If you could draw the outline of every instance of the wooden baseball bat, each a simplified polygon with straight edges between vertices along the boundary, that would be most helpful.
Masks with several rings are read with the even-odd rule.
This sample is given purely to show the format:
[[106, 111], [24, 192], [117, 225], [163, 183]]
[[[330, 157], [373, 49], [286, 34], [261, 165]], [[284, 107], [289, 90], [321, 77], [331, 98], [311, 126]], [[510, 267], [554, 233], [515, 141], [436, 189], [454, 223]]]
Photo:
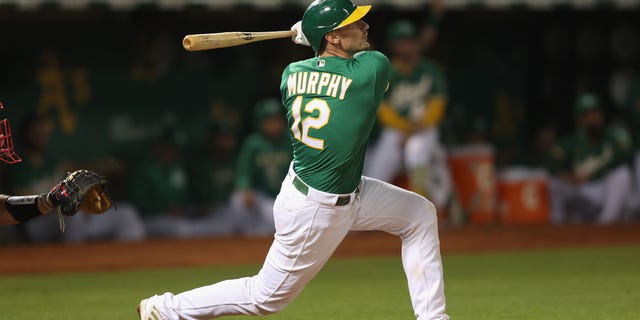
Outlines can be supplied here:
[[183, 40], [183, 47], [188, 51], [196, 51], [230, 47], [237, 46], [260, 41], [282, 38], [290, 38], [293, 36], [293, 32], [289, 30], [285, 31], [252, 32], [227, 32], [204, 34], [194, 34], [185, 36]]

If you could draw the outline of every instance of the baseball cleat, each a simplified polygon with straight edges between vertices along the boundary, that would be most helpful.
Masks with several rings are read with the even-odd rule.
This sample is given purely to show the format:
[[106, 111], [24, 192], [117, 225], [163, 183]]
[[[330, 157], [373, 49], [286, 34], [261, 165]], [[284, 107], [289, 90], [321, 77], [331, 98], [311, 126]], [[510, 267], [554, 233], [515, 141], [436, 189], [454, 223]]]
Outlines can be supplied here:
[[145, 299], [141, 300], [137, 307], [137, 311], [139, 316], [141, 320], [161, 320], [163, 319], [160, 314], [159, 310], [148, 300], [150, 299]]

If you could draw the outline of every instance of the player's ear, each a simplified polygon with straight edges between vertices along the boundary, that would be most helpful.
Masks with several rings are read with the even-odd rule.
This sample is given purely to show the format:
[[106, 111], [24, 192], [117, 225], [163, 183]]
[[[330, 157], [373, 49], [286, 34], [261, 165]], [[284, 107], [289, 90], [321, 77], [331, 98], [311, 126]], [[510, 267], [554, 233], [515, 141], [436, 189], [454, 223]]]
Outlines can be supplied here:
[[327, 43], [331, 43], [332, 45], [336, 45], [339, 43], [340, 39], [336, 33], [337, 32], [330, 32], [325, 35], [325, 41], [326, 39]]

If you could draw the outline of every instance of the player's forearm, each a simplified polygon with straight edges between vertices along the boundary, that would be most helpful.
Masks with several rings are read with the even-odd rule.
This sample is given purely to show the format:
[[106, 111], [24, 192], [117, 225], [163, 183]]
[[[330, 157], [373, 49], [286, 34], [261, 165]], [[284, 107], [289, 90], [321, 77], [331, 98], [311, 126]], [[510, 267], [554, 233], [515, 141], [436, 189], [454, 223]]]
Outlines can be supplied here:
[[427, 102], [426, 111], [422, 119], [421, 124], [426, 127], [429, 127], [437, 125], [441, 122], [444, 117], [446, 106], [446, 100], [444, 96], [440, 95], [432, 98]]
[[48, 200], [46, 195], [16, 196], [11, 197], [4, 195], [0, 199], [1, 204], [0, 211], [0, 225], [11, 225], [28, 221], [34, 218], [48, 213], [53, 207], [50, 201]]
[[17, 223], [17, 222], [9, 212], [7, 211], [6, 206], [6, 201], [8, 197], [8, 196], [4, 195], [0, 195], [0, 226], [12, 225]]
[[380, 121], [385, 127], [389, 127], [397, 129], [403, 131], [407, 131], [411, 129], [411, 123], [399, 115], [394, 111], [392, 107], [385, 103], [380, 106], [378, 113], [378, 117]]

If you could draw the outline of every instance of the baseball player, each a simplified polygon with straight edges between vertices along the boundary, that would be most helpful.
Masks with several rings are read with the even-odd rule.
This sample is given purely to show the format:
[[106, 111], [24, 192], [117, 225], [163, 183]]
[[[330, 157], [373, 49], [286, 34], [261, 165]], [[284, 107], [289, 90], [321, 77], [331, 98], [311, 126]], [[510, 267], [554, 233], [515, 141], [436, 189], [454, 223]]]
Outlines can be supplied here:
[[286, 125], [280, 102], [275, 99], [265, 99], [258, 102], [254, 109], [255, 122], [258, 128], [257, 132], [249, 136], [243, 143], [238, 161], [236, 184], [237, 189], [232, 198], [232, 208], [241, 231], [244, 235], [258, 235], [273, 234], [274, 230], [273, 211], [273, 206], [283, 178], [287, 173], [291, 159], [291, 145], [286, 130]]
[[280, 311], [292, 301], [319, 271], [350, 230], [383, 230], [402, 238], [402, 259], [415, 315], [420, 320], [450, 319], [445, 313], [445, 302], [435, 206], [424, 197], [381, 181], [362, 176], [363, 159], [370, 131], [376, 119], [376, 111], [388, 86], [390, 62], [381, 52], [367, 50], [370, 46], [367, 40], [369, 25], [361, 19], [372, 6], [357, 6], [348, 0], [316, 0], [306, 10], [301, 21], [293, 26], [295, 43], [312, 46], [317, 55], [313, 58], [292, 63], [283, 72], [281, 86], [282, 101], [286, 109], [294, 155], [289, 171], [283, 182], [273, 208], [276, 231], [275, 238], [261, 270], [256, 276], [224, 281], [178, 294], [167, 293], [142, 300], [137, 307], [142, 319], [209, 319], [229, 315], [266, 315]]
[[[102, 191], [102, 187], [106, 182], [103, 178], [94, 172], [85, 170], [79, 170], [70, 174], [62, 181], [53, 188], [49, 193], [38, 195], [18, 196], [0, 195], [0, 226], [12, 225], [28, 221], [34, 218], [50, 213], [54, 208], [58, 209], [62, 232], [64, 228], [63, 216], [74, 216], [80, 209], [94, 213], [104, 213], [111, 205], [111, 201], [106, 194]], [[96, 188], [95, 194], [89, 190]], [[90, 200], [85, 202], [85, 197], [91, 198]], [[4, 161], [4, 157], [0, 159]]]
[[[88, 192], [92, 200], [96, 200], [101, 212], [97, 212], [96, 206], [89, 204], [83, 207], [97, 213], [102, 213], [110, 207], [110, 198], [102, 191], [102, 187], [106, 182], [103, 178], [92, 172], [81, 170], [73, 173], [59, 183], [48, 193], [39, 195], [15, 196], [0, 194], [0, 226], [6, 226], [28, 221], [32, 219], [49, 213], [56, 207], [60, 215], [74, 216], [78, 211]], [[8, 164], [15, 164], [22, 161], [14, 150], [12, 134], [8, 119], [2, 119], [0, 123], [0, 160]], [[4, 109], [2, 103], [0, 103], [0, 110]], [[95, 193], [89, 191], [96, 187]]]
[[390, 87], [378, 111], [379, 119], [384, 128], [369, 160], [367, 174], [374, 178], [389, 182], [403, 169], [407, 171], [412, 190], [431, 199], [439, 209], [445, 206], [451, 193], [452, 185], [447, 165], [445, 151], [439, 141], [438, 126], [443, 118], [447, 100], [447, 91], [445, 79], [441, 71], [433, 61], [422, 56], [422, 49], [417, 30], [410, 22], [402, 20], [391, 24], [386, 35], [392, 53], [391, 66]]
[[608, 224], [620, 221], [631, 192], [632, 176], [628, 163], [632, 155], [632, 143], [629, 135], [623, 128], [605, 125], [604, 115], [601, 110], [598, 97], [592, 94], [584, 94], [578, 97], [575, 107], [578, 119], [578, 128], [575, 133], [564, 137], [552, 148], [547, 166], [554, 176], [550, 179], [551, 223], [559, 224], [573, 219], [584, 220], [594, 220], [601, 224]]

